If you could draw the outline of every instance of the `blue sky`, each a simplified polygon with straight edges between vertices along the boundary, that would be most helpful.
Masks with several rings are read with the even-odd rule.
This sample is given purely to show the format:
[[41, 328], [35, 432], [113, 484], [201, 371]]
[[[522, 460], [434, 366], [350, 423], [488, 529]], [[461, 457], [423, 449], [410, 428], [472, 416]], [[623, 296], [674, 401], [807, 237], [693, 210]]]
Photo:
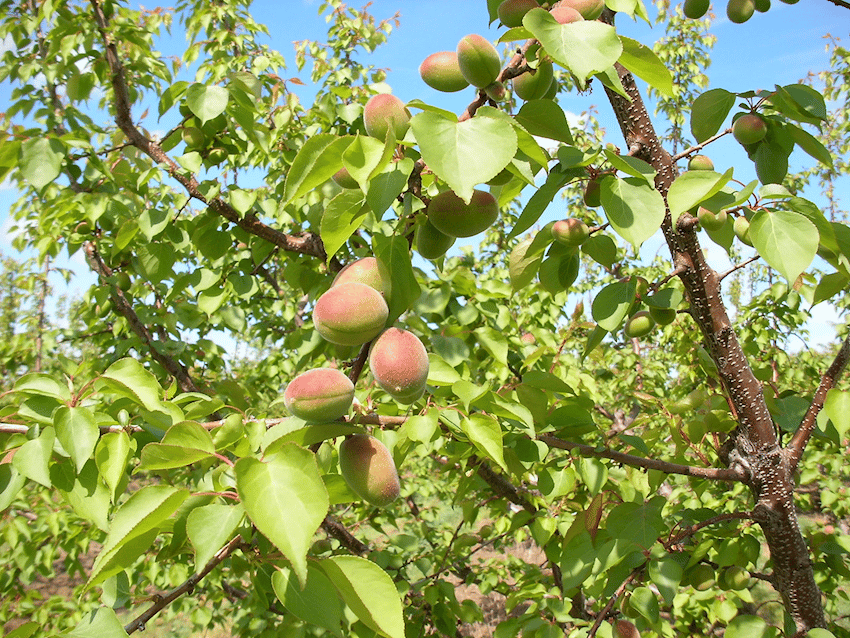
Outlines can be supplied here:
[[[709, 31], [718, 37], [708, 72], [711, 88], [720, 87], [733, 91], [742, 91], [795, 82], [828, 66], [824, 36], [829, 32], [847, 42], [850, 25], [850, 12], [825, 0], [807, 0], [791, 6], [775, 0], [767, 14], [755, 14], [747, 24], [732, 24], [725, 18], [725, 2], [712, 4], [718, 16]], [[387, 44], [361, 59], [364, 63], [388, 69], [387, 82], [397, 96], [406, 101], [416, 98], [459, 113], [474, 96], [474, 89], [452, 94], [442, 94], [426, 86], [419, 77], [418, 68], [422, 60], [434, 51], [454, 49], [459, 38], [470, 33], [479, 33], [495, 41], [503, 30], [496, 24], [489, 26], [485, 0], [374, 0], [368, 9], [378, 20], [392, 18], [399, 11], [401, 24], [391, 35]], [[286, 56], [289, 67], [283, 74], [286, 78], [299, 75], [294, 63], [293, 41], [307, 39], [324, 40], [326, 33], [325, 17], [318, 14], [319, 0], [256, 0], [252, 11], [254, 18], [270, 27], [268, 44]], [[606, 140], [621, 145], [622, 139], [603, 92], [598, 88], [589, 95], [561, 95], [558, 102], [569, 112], [580, 113], [592, 105], [596, 105], [598, 118], [607, 131]], [[724, 140], [706, 150], [720, 170], [735, 165], [735, 177], [745, 182], [755, 178], [753, 167], [741, 149], [733, 140]], [[617, 21], [618, 31], [650, 46], [665, 34], [660, 26], [653, 27], [620, 15]], [[164, 39], [161, 50], [164, 55], [180, 55], [185, 40], [176, 27], [173, 36]], [[4, 218], [15, 192], [0, 189], [0, 219]], [[792, 158], [792, 170], [811, 165], [815, 161], [797, 151]], [[8, 83], [0, 86], [0, 112], [11, 98]], [[289, 86], [308, 103], [313, 94], [310, 87]], [[7, 233], [2, 233], [0, 248], [9, 253]], [[77, 272], [83, 273], [88, 269], [77, 260], [71, 263]], [[711, 257], [722, 261], [722, 251], [711, 250]], [[161, 127], [167, 129], [173, 123], [163, 120]], [[657, 246], [649, 244], [644, 250], [654, 252]], [[305, 72], [300, 75], [310, 84]], [[830, 314], [825, 306], [820, 312]]]

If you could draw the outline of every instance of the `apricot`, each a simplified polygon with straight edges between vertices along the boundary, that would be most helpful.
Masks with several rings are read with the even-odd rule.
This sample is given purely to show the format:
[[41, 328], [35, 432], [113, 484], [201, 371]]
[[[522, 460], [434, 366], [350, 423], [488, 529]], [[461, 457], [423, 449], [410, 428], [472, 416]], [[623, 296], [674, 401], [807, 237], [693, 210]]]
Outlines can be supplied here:
[[351, 346], [364, 344], [380, 334], [386, 323], [389, 312], [388, 307], [381, 293], [366, 284], [353, 281], [333, 286], [318, 299], [313, 310], [313, 319], [315, 327], [322, 337], [333, 344]]
[[551, 231], [554, 239], [565, 246], [573, 247], [577, 247], [583, 244], [589, 238], [589, 229], [585, 222], [576, 218], [556, 221], [552, 227]]
[[392, 457], [386, 446], [377, 439], [367, 434], [356, 434], [349, 437], [339, 446], [339, 462], [342, 475], [351, 490], [368, 502], [377, 506], [385, 506], [398, 498], [400, 491], [399, 477]]
[[710, 0], [685, 0], [683, 10], [685, 16], [692, 19], [698, 19], [703, 17], [708, 11], [710, 4]]
[[566, 6], [577, 10], [585, 20], [596, 20], [601, 14], [605, 7], [604, 0], [562, 0], [555, 6]]
[[576, 9], [568, 5], [559, 3], [552, 8], [550, 12], [551, 16], [560, 24], [567, 24], [584, 20], [582, 14]]
[[498, 52], [490, 42], [482, 36], [475, 34], [470, 34], [461, 39], [457, 46], [457, 54], [459, 66], [463, 76], [469, 83], [478, 88], [483, 88], [494, 82], [498, 78], [501, 68], [501, 62]]
[[755, 10], [762, 13], [766, 12], [770, 9], [771, 5], [771, 0], [755, 0]]
[[496, 102], [501, 102], [505, 100], [507, 94], [505, 86], [501, 81], [496, 81], [484, 88], [485, 92], [490, 99]]
[[368, 134], [381, 140], [385, 140], [388, 132], [392, 128], [396, 140], [403, 139], [408, 130], [411, 114], [400, 99], [390, 94], [378, 94], [369, 99], [364, 109], [363, 117], [366, 130]]
[[649, 311], [650, 315], [657, 325], [667, 325], [675, 321], [677, 313], [676, 309], [672, 308], [664, 308], [654, 307], [650, 306]]
[[554, 78], [553, 66], [551, 62], [542, 62], [534, 73], [528, 72], [516, 77], [512, 80], [514, 93], [519, 97], [525, 101], [537, 99], [541, 99], [548, 93]]
[[441, 232], [452, 237], [471, 237], [483, 231], [496, 221], [499, 211], [497, 200], [488, 192], [475, 189], [468, 205], [452, 191], [444, 191], [432, 199], [427, 210], [428, 218], [435, 228]]
[[464, 77], [459, 66], [457, 53], [453, 51], [442, 51], [431, 54], [423, 61], [419, 68], [420, 76], [427, 85], [441, 92], [456, 92], [464, 89], [470, 85]]
[[601, 205], [601, 188], [600, 183], [597, 179], [592, 179], [587, 182], [583, 198], [585, 204], [589, 207], [597, 207]]
[[647, 311], [641, 310], [633, 314], [628, 320], [623, 331], [628, 338], [640, 338], [650, 333], [655, 326], [655, 321]]
[[347, 413], [352, 404], [355, 392], [353, 383], [346, 375], [337, 369], [327, 368], [315, 368], [307, 371], [295, 377], [287, 386], [284, 393], [284, 402], [287, 408], [293, 415], [310, 422], [324, 422], [336, 420]]
[[747, 588], [750, 582], [750, 575], [745, 569], [737, 565], [728, 566], [721, 574], [720, 581], [724, 589], [739, 591]]
[[750, 236], [750, 225], [749, 220], [742, 216], [738, 216], [734, 221], [733, 226], [733, 231], [736, 237], [743, 243], [749, 246], [753, 245]]
[[378, 337], [372, 345], [369, 357], [370, 369], [378, 385], [400, 403], [411, 404], [420, 398], [425, 390], [429, 369], [429, 361], [427, 352], [421, 341], [411, 332], [393, 327], [386, 330]]
[[727, 16], [731, 22], [740, 24], [745, 22], [751, 18], [755, 10], [755, 0], [729, 0], [727, 6]]
[[726, 223], [728, 215], [724, 209], [716, 213], [701, 206], [698, 208], [697, 215], [698, 219], [703, 228], [716, 231], [722, 229]]
[[763, 119], [754, 113], [742, 115], [742, 116], [736, 119], [732, 127], [732, 134], [739, 143], [744, 144], [753, 144], [763, 140], [767, 132], [767, 127]]
[[640, 638], [640, 632], [634, 624], [628, 620], [620, 619], [614, 625], [612, 633], [613, 638]]
[[693, 155], [688, 162], [688, 170], [710, 171], [714, 171], [714, 165], [711, 159], [704, 155]]
[[502, 24], [508, 27], [515, 27], [522, 26], [522, 19], [528, 11], [539, 6], [536, 0], [505, 0], [497, 7], [497, 14]]
[[687, 583], [699, 591], [704, 591], [711, 587], [714, 583], [715, 579], [714, 571], [710, 565], [700, 563], [692, 567], [687, 576]]
[[417, 229], [415, 238], [416, 248], [419, 253], [422, 257], [430, 260], [434, 260], [443, 256], [454, 243], [456, 239], [439, 231], [428, 219]]
[[389, 299], [391, 288], [391, 275], [385, 266], [374, 257], [366, 257], [348, 264], [337, 274], [332, 283], [331, 287], [350, 282], [357, 282], [370, 286], [382, 294], [385, 300]]

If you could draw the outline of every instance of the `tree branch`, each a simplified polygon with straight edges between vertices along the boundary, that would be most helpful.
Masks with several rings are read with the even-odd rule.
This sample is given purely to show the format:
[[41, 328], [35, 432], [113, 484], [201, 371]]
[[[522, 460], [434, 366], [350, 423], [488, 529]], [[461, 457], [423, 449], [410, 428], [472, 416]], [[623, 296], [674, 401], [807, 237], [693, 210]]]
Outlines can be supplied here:
[[675, 536], [665, 541], [661, 541], [667, 551], [674, 551], [672, 548], [686, 538], [692, 536], [703, 528], [728, 520], [753, 520], [753, 516], [752, 512], [733, 512], [722, 514], [693, 525], [684, 530]]
[[823, 375], [812, 402], [794, 435], [784, 451], [792, 472], [795, 470], [799, 462], [816, 425], [816, 418], [823, 407], [828, 391], [836, 386], [837, 382], [850, 360], [850, 334], [848, 334], [830, 366]]
[[689, 147], [671, 158], [674, 163], [689, 156], [694, 153], [700, 150], [709, 144], [722, 137], [732, 132], [731, 126], [709, 138], [703, 142], [690, 147]]
[[322, 529], [330, 536], [336, 539], [347, 549], [353, 553], [361, 556], [366, 554], [370, 551], [368, 546], [355, 537], [334, 517], [328, 514], [323, 521], [321, 525]]
[[722, 469], [714, 468], [704, 468], [671, 463], [655, 459], [640, 457], [584, 444], [569, 442], [547, 434], [541, 434], [535, 438], [551, 447], [576, 452], [582, 456], [608, 459], [622, 464], [640, 468], [657, 470], [667, 474], [676, 474], [690, 476], [719, 481], [744, 482], [747, 476], [735, 468]]

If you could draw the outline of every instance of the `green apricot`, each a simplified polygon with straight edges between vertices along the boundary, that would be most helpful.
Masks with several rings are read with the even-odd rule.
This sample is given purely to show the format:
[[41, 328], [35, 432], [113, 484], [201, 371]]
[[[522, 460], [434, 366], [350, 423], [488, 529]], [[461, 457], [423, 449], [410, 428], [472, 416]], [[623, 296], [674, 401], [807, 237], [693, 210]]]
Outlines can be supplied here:
[[369, 135], [382, 140], [386, 139], [388, 131], [392, 128], [396, 140], [403, 139], [409, 128], [409, 122], [411, 114], [400, 99], [390, 94], [378, 94], [369, 99], [364, 109], [363, 117], [366, 130]]
[[578, 10], [566, 4], [558, 3], [550, 11], [551, 16], [560, 24], [567, 24], [584, 20], [584, 18]]
[[771, 0], [755, 0], [755, 10], [762, 13], [766, 12], [770, 9], [771, 5]]
[[528, 72], [513, 78], [512, 83], [514, 92], [517, 96], [526, 101], [537, 99], [541, 99], [548, 93], [554, 78], [553, 66], [551, 62], [541, 62], [537, 69], [534, 73]]
[[586, 185], [583, 197], [584, 203], [589, 207], [597, 207], [601, 205], [601, 189], [600, 182], [596, 179], [590, 179]]
[[536, 0], [505, 0], [497, 7], [497, 13], [501, 23], [509, 28], [514, 27], [522, 26], [522, 19], [528, 11], [539, 6]]
[[714, 169], [714, 165], [711, 159], [704, 155], [693, 155], [688, 162], [688, 170], [713, 171]]
[[649, 313], [653, 320], [659, 325], [668, 325], [676, 319], [677, 312], [675, 308], [662, 308], [651, 306], [649, 308]]
[[570, 247], [577, 247], [582, 245], [589, 237], [589, 229], [585, 222], [576, 218], [556, 221], [552, 227], [551, 232], [554, 239], [561, 244]]
[[443, 256], [454, 243], [456, 239], [439, 231], [427, 218], [424, 224], [420, 225], [416, 232], [415, 241], [416, 249], [424, 259], [434, 260]]
[[631, 338], [640, 338], [645, 336], [650, 333], [656, 324], [650, 313], [645, 310], [641, 310], [633, 314], [626, 323], [624, 330], [626, 337]]
[[485, 92], [490, 99], [496, 102], [501, 102], [505, 100], [507, 94], [505, 86], [502, 82], [496, 81], [484, 88]]
[[687, 576], [687, 583], [699, 591], [704, 591], [708, 589], [714, 584], [715, 580], [714, 570], [708, 565], [700, 563], [691, 568]]
[[421, 341], [411, 332], [394, 327], [386, 330], [378, 337], [372, 345], [369, 357], [370, 370], [379, 386], [401, 404], [411, 404], [420, 398], [425, 390], [429, 369], [429, 361], [427, 352]]
[[427, 213], [430, 221], [437, 230], [452, 237], [471, 237], [483, 231], [496, 221], [499, 211], [497, 200], [488, 192], [475, 189], [468, 205], [452, 191], [444, 191], [433, 198], [428, 206]]
[[754, 144], [763, 140], [767, 132], [767, 127], [763, 119], [754, 113], [750, 113], [741, 116], [736, 119], [732, 127], [732, 133], [736, 140], [743, 145], [750, 144]]
[[361, 345], [373, 339], [384, 329], [389, 313], [388, 307], [381, 293], [366, 284], [353, 281], [333, 286], [318, 299], [313, 310], [313, 319], [315, 327], [322, 337], [333, 344], [349, 346]]
[[374, 257], [367, 257], [355, 261], [347, 265], [337, 274], [332, 283], [331, 287], [351, 282], [356, 282], [364, 284], [373, 288], [383, 295], [385, 300], [389, 299], [391, 291], [391, 275], [386, 267]]
[[453, 51], [442, 51], [431, 54], [423, 61], [419, 68], [420, 76], [427, 85], [441, 92], [456, 92], [469, 87], [469, 82], [464, 78], [459, 65], [457, 53]]
[[750, 225], [749, 220], [742, 216], [738, 216], [733, 223], [733, 231], [736, 237], [743, 243], [749, 246], [753, 246], [750, 236]]
[[194, 148], [200, 148], [204, 143], [205, 137], [203, 131], [196, 127], [187, 127], [182, 130], [182, 138], [187, 147]]
[[378, 439], [366, 434], [356, 434], [349, 437], [339, 446], [339, 463], [342, 476], [352, 491], [371, 504], [378, 506], [386, 506], [400, 496], [400, 485], [397, 470], [389, 450]]
[[463, 76], [469, 83], [478, 88], [483, 88], [494, 82], [498, 78], [501, 68], [501, 62], [498, 52], [492, 44], [482, 36], [475, 34], [470, 34], [461, 39], [457, 46], [457, 56], [460, 69]]
[[556, 6], [564, 6], [572, 8], [578, 11], [585, 20], [596, 20], [601, 14], [605, 7], [604, 0], [561, 0]]
[[118, 288], [125, 293], [128, 292], [132, 284], [132, 281], [128, 273], [124, 272], [120, 272], [115, 275], [115, 281]]
[[755, 10], [755, 4], [754, 0], [729, 0], [727, 6], [727, 16], [731, 22], [739, 24], [743, 23], [751, 18]]
[[714, 231], [722, 229], [726, 223], [728, 215], [724, 209], [716, 213], [701, 206], [698, 208], [697, 215], [698, 219], [703, 228]]
[[613, 638], [640, 638], [640, 633], [636, 626], [630, 621], [623, 619], [618, 619], [613, 626], [612, 635]]
[[360, 187], [357, 181], [352, 177], [347, 169], [343, 167], [332, 176], [332, 180], [343, 189], [359, 189]]
[[284, 402], [287, 408], [293, 415], [310, 422], [324, 422], [336, 420], [347, 413], [352, 404], [354, 396], [354, 386], [351, 380], [341, 371], [331, 368], [315, 368], [307, 371], [295, 377], [288, 385], [284, 393]]
[[727, 568], [721, 573], [720, 582], [724, 585], [724, 589], [729, 589], [739, 591], [747, 588], [750, 582], [750, 577], [748, 572], [738, 565], [734, 565]]
[[684, 14], [687, 17], [693, 19], [700, 19], [707, 13], [710, 5], [710, 0], [685, 0], [683, 8]]

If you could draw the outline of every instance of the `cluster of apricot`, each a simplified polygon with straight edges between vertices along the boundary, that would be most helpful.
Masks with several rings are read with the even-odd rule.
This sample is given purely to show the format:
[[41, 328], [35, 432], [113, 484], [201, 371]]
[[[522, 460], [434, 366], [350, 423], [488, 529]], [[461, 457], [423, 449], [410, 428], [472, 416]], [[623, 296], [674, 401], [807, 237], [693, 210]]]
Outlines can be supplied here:
[[[756, 11], [761, 12], [767, 12], [771, 6], [771, 0], [728, 0], [727, 7], [727, 16], [731, 22], [738, 23], [743, 23], [749, 20]], [[702, 18], [708, 12], [710, 5], [710, 0], [685, 0], [683, 10], [686, 17], [694, 19]], [[795, 4], [800, 0], [780, 0], [787, 4]]]
[[[372, 375], [379, 386], [399, 403], [412, 404], [424, 394], [429, 367], [427, 351], [421, 341], [410, 332], [396, 327], [385, 328], [389, 314], [387, 300], [391, 292], [391, 280], [386, 268], [372, 256], [351, 263], [339, 272], [328, 291], [318, 299], [313, 310], [313, 320], [316, 329], [325, 340], [341, 346], [357, 346], [372, 342], [369, 353], [369, 364]], [[377, 506], [387, 505], [398, 497], [400, 488], [398, 474], [389, 450], [377, 439], [367, 434], [353, 434], [340, 445], [339, 460], [342, 475], [352, 491], [365, 500]], [[302, 373], [289, 382], [284, 394], [284, 403], [292, 414], [310, 423], [325, 423], [336, 420], [348, 413], [353, 403], [355, 392], [354, 383], [340, 370], [332, 368], [315, 368]]]

